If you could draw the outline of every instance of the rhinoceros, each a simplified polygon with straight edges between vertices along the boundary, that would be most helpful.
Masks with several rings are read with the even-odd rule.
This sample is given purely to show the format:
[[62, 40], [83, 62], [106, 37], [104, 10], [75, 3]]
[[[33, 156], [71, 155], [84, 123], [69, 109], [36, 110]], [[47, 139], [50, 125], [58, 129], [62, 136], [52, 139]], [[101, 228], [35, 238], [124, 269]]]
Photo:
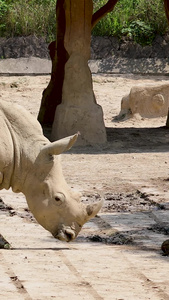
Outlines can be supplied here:
[[169, 103], [169, 84], [167, 83], [157, 83], [156, 85], [152, 85], [152, 84], [133, 86], [130, 91], [130, 93], [124, 96], [121, 101], [121, 110], [119, 114], [116, 118], [117, 119], [126, 119], [134, 116], [146, 118], [155, 118], [160, 117], [167, 116]]
[[43, 134], [41, 126], [34, 116], [33, 116], [21, 106], [0, 100], [0, 139], [1, 143], [0, 150], [0, 189], [7, 189], [12, 188], [13, 192], [21, 192], [25, 195], [28, 206], [38, 223], [52, 234], [57, 239], [69, 242], [77, 236], [85, 222], [96, 215], [102, 206], [102, 201], [86, 205], [80, 201], [80, 196], [73, 192], [66, 182], [63, 175], [60, 159], [60, 154], [64, 151], [70, 149], [77, 139], [78, 134], [73, 135], [51, 143]]

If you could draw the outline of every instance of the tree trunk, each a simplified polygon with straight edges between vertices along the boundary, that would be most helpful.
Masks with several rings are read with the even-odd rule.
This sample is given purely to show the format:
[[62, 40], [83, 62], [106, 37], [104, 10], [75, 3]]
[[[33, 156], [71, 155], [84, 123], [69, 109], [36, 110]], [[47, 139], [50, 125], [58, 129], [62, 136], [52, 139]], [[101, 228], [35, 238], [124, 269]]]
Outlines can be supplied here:
[[91, 71], [88, 66], [88, 61], [90, 57], [91, 26], [93, 6], [92, 0], [65, 0], [64, 3], [66, 28], [64, 36], [64, 48], [67, 54], [68, 59], [65, 65], [65, 72], [62, 91], [62, 100], [61, 104], [57, 106], [52, 131], [52, 141], [73, 134], [78, 131], [80, 131], [81, 135], [78, 139], [78, 144], [84, 145], [98, 143], [106, 143], [106, 133], [103, 118], [103, 114], [101, 106], [97, 105], [93, 91]]
[[52, 62], [52, 66], [51, 77], [50, 81], [46, 89], [44, 90], [39, 113], [38, 118], [39, 122], [41, 123], [42, 127], [47, 126], [52, 126], [54, 119], [55, 112], [57, 105], [61, 104], [62, 98], [62, 89], [64, 77], [64, 70], [65, 64], [68, 59], [68, 55], [64, 47], [65, 22], [64, 0], [57, 0], [56, 9], [57, 31], [56, 37], [56, 41], [52, 42], [49, 46], [49, 51]]
[[88, 61], [90, 57], [90, 47], [92, 24], [93, 0], [57, 0], [56, 8], [57, 26], [56, 42], [52, 42], [49, 47], [52, 64], [51, 78], [49, 83], [43, 94], [38, 119], [44, 129], [47, 126], [52, 127], [52, 134], [51, 139], [54, 140], [73, 134], [79, 130], [82, 134], [78, 139], [78, 143], [83, 145], [97, 143], [102, 143], [106, 142], [106, 133], [103, 118], [103, 113], [102, 109], [96, 102], [93, 90], [91, 73], [88, 65]]
[[[169, 23], [169, 1], [168, 0], [164, 0], [164, 5], [166, 16]], [[169, 127], [169, 111], [168, 109], [168, 114], [166, 122], [166, 127]]]

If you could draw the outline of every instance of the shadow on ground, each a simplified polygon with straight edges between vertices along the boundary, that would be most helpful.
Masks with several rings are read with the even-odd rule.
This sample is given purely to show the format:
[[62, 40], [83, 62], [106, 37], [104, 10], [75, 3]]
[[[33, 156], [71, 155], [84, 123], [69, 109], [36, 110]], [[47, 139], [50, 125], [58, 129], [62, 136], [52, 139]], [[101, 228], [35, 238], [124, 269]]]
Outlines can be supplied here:
[[69, 150], [69, 153], [80, 154], [84, 153], [87, 154], [107, 154], [130, 153], [140, 153], [169, 152], [169, 128], [165, 127], [149, 128], [136, 128], [132, 127], [126, 128], [114, 128], [112, 127], [106, 128], [107, 136], [107, 143], [101, 145], [87, 146], [83, 147], [79, 146], [75, 146]]

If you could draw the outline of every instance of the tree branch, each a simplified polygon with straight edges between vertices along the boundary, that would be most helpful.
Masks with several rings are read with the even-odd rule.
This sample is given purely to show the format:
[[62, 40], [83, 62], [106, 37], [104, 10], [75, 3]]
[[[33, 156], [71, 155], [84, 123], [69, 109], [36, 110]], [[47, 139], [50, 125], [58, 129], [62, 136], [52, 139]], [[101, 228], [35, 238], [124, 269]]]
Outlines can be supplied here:
[[164, 0], [164, 5], [166, 16], [169, 23], [169, 1], [168, 0]]
[[93, 14], [92, 19], [91, 26], [92, 24], [92, 30], [96, 24], [106, 15], [114, 9], [114, 7], [118, 1], [119, 0], [109, 0], [108, 2], [97, 11]]

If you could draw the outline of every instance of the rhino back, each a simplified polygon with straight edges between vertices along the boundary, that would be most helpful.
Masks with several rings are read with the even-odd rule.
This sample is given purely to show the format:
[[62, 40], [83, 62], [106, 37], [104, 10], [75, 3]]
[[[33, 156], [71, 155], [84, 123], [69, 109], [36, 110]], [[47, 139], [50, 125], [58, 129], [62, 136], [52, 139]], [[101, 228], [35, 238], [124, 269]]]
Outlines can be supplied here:
[[5, 119], [8, 120], [12, 127], [20, 136], [25, 137], [35, 135], [42, 135], [42, 129], [39, 123], [33, 115], [32, 115], [25, 109], [21, 106], [16, 104], [12, 104], [1, 100], [0, 103], [0, 110], [4, 115]]
[[0, 189], [4, 188], [8, 189], [11, 185], [11, 181], [14, 174], [17, 176], [18, 170], [25, 160], [25, 158], [29, 157], [29, 160], [34, 160], [38, 152], [42, 145], [49, 142], [43, 135], [41, 127], [39, 123], [34, 116], [33, 116], [27, 111], [22, 107], [18, 105], [9, 103], [1, 100], [0, 103], [0, 141], [1, 145], [0, 150], [0, 170], [4, 175], [4, 182], [0, 185]]

